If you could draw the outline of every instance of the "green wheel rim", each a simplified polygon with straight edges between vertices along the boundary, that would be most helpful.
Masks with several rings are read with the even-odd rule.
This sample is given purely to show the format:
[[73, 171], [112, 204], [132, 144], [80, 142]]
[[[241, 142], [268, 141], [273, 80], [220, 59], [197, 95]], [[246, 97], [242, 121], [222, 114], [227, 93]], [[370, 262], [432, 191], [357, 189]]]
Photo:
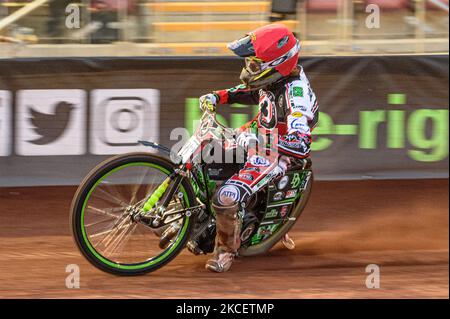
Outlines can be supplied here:
[[[87, 237], [84, 222], [84, 214], [87, 203], [92, 193], [103, 180], [115, 172], [127, 167], [134, 166], [146, 166], [155, 168], [169, 175], [171, 173], [165, 168], [155, 164], [142, 162], [136, 162], [119, 166], [107, 173], [97, 180], [97, 182], [92, 186], [83, 203], [81, 215], [81, 229], [84, 243], [85, 243], [91, 253], [99, 260], [103, 263], [111, 267], [126, 270], [136, 270], [143, 269], [163, 261], [180, 245], [189, 225], [190, 219], [187, 215], [185, 218], [184, 223], [180, 233], [175, 241], [168, 250], [163, 251], [160, 255], [156, 256], [145, 262], [136, 264], [121, 264], [113, 262], [99, 254], [91, 244]], [[183, 193], [185, 204], [189, 202], [188, 197], [183, 185], [180, 185], [181, 192]]]

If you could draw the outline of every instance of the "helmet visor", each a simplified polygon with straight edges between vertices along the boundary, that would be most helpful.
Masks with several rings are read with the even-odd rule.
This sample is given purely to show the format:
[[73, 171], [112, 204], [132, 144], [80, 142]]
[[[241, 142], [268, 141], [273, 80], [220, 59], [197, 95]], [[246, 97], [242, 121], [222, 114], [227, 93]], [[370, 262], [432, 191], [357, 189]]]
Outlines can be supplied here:
[[242, 57], [246, 57], [250, 56], [255, 55], [255, 52], [253, 44], [250, 36], [246, 36], [227, 45], [227, 46], [232, 52], [238, 56]]

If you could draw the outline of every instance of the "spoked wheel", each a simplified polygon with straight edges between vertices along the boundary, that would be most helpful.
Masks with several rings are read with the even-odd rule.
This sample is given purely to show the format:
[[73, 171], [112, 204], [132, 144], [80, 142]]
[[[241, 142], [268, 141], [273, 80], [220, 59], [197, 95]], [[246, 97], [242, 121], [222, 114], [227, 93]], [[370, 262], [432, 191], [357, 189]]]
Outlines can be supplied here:
[[[181, 251], [189, 237], [194, 216], [187, 216], [183, 213], [172, 214], [168, 217], [164, 226], [156, 228], [147, 220], [141, 218], [142, 208], [149, 197], [174, 170], [173, 164], [160, 157], [148, 154], [134, 153], [115, 157], [100, 164], [89, 174], [80, 186], [73, 201], [71, 211], [71, 226], [74, 238], [81, 252], [93, 265], [102, 270], [119, 275], [138, 275], [153, 271], [163, 266], [171, 260]], [[195, 196], [189, 183], [185, 179], [174, 195], [166, 209], [166, 213], [182, 211], [195, 205]]]
[[308, 202], [311, 193], [314, 177], [313, 171], [311, 171], [309, 180], [300, 198], [296, 203], [291, 212], [289, 216], [294, 219], [286, 222], [273, 233], [269, 238], [258, 244], [252, 246], [244, 247], [246, 246], [240, 248], [239, 253], [242, 256], [252, 256], [261, 254], [266, 252], [272, 248], [275, 244], [279, 242], [284, 235], [288, 233], [291, 228], [293, 227], [304, 210]]

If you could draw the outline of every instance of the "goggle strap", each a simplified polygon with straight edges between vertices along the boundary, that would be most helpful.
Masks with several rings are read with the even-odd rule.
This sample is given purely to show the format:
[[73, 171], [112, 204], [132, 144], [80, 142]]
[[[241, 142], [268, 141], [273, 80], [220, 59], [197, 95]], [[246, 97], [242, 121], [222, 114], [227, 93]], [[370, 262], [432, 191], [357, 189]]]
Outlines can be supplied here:
[[268, 68], [270, 68], [277, 67], [291, 58], [300, 51], [300, 43], [297, 39], [297, 42], [295, 46], [290, 50], [282, 56], [269, 62], [263, 63], [261, 65], [261, 69], [264, 70]]

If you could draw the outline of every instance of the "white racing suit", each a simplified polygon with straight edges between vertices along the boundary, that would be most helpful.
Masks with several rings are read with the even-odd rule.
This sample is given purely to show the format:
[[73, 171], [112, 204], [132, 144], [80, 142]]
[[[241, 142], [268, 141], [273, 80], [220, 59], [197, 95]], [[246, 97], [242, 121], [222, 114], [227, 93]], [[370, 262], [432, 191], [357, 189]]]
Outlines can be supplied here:
[[[266, 185], [273, 179], [285, 174], [292, 157], [304, 158], [310, 155], [311, 133], [318, 120], [318, 104], [315, 95], [301, 66], [299, 66], [300, 74], [294, 77], [288, 77], [264, 89], [252, 91], [246, 89], [244, 85], [239, 85], [233, 88], [214, 92], [220, 104], [230, 104], [234, 103], [259, 105], [259, 111], [256, 117], [239, 130], [244, 131], [252, 130], [263, 136], [266, 145], [259, 151], [248, 149], [248, 158], [243, 168], [223, 184], [216, 192], [213, 198], [213, 207], [216, 214], [217, 234], [216, 239], [215, 260], [215, 268], [222, 253], [236, 253], [240, 245], [240, 225], [238, 217], [239, 206], [244, 207], [250, 196]], [[227, 262], [222, 260], [222, 264]]]

